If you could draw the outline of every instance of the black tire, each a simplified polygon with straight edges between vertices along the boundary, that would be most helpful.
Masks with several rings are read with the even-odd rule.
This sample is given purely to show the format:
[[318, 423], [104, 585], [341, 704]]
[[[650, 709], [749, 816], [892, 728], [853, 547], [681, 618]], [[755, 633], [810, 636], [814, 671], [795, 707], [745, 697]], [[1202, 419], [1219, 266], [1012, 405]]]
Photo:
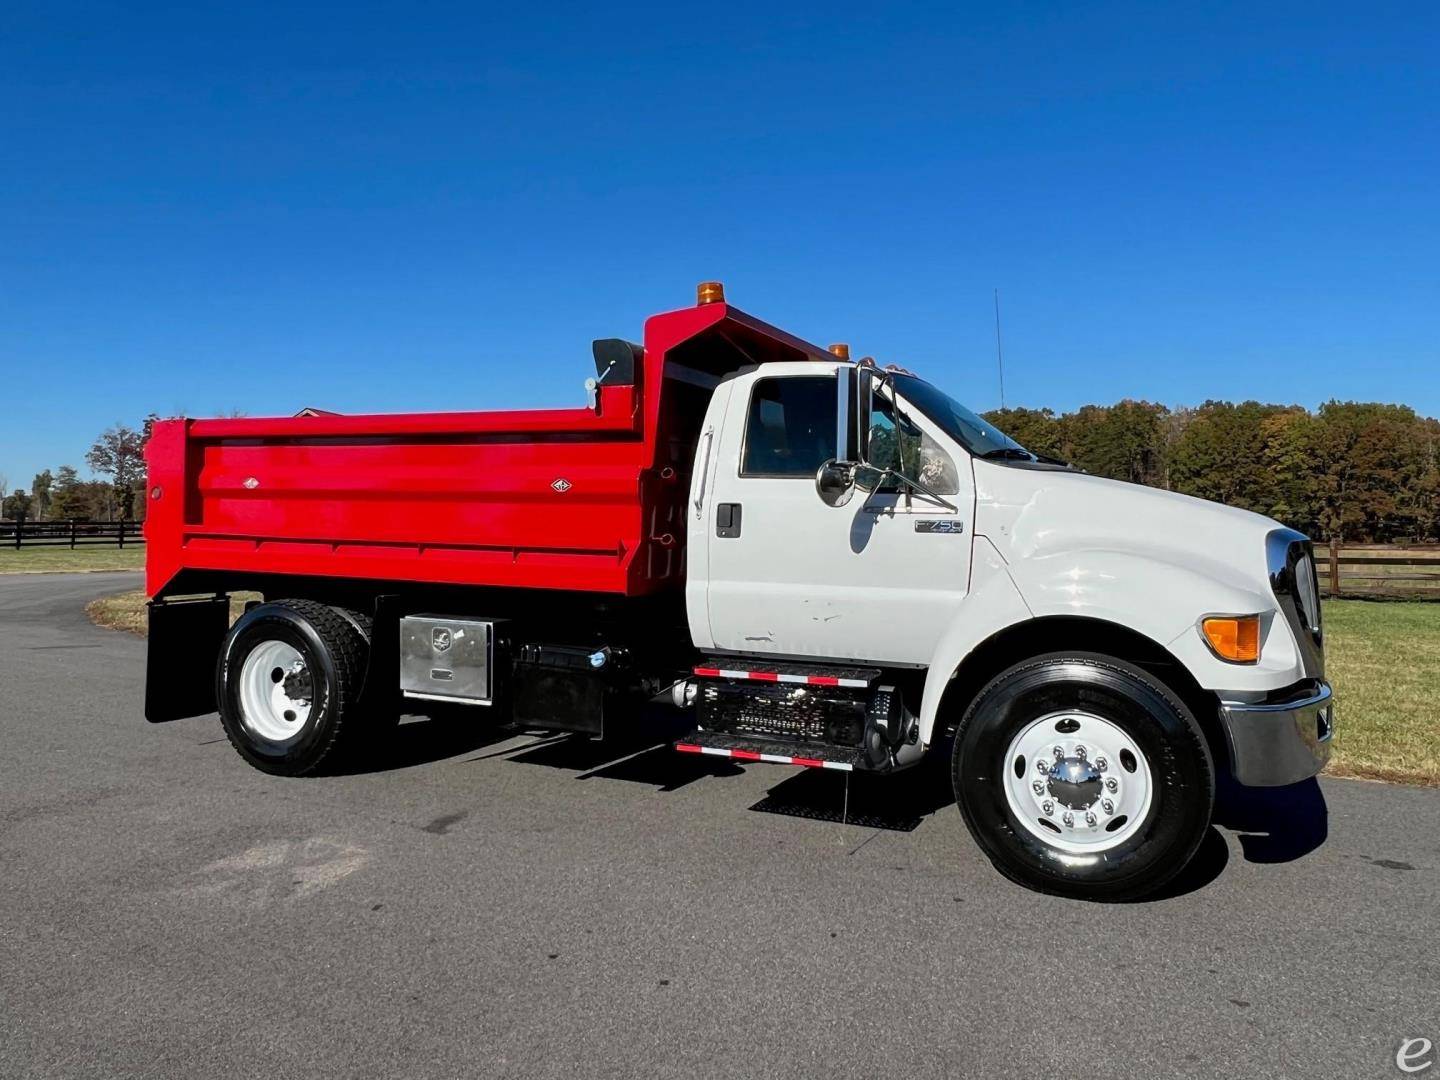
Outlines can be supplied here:
[[[1117, 901], [1140, 899], [1160, 889], [1185, 867], [1208, 832], [1215, 796], [1214, 770], [1209, 748], [1192, 713], [1169, 688], [1139, 668], [1116, 659], [1085, 653], [1054, 653], [1019, 663], [992, 680], [975, 699], [958, 726], [952, 756], [952, 779], [958, 805], [974, 839], [1003, 875], [1031, 889], [1079, 899]], [[1012, 740], [1029, 724], [1051, 713], [1069, 709], [1099, 715], [1128, 734], [1151, 765], [1151, 804], [1140, 826], [1118, 846], [1093, 854], [1075, 855], [1045, 842], [1019, 822], [1006, 797], [1006, 756]]]
[[[353, 615], [310, 600], [280, 600], [261, 604], [246, 612], [234, 625], [223, 643], [217, 667], [217, 697], [222, 724], [230, 742], [245, 760], [258, 769], [275, 775], [298, 776], [315, 773], [325, 761], [334, 761], [364, 729], [357, 712], [368, 656], [368, 641]], [[300, 653], [309, 672], [312, 694], [308, 717], [294, 735], [282, 741], [269, 741], [248, 722], [241, 704], [240, 675], [246, 658], [255, 648], [272, 641], [284, 642]]]

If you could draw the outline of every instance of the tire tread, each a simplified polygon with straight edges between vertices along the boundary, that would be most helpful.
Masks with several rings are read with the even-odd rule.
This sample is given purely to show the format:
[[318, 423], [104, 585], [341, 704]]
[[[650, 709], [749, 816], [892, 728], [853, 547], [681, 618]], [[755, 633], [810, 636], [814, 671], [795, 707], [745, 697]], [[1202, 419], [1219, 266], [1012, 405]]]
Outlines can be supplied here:
[[[963, 810], [963, 800], [960, 795], [959, 749], [964, 743], [968, 730], [996, 693], [1012, 680], [1056, 664], [1080, 665], [1127, 679], [1141, 682], [1182, 720], [1186, 735], [1184, 751], [1195, 759], [1201, 770], [1209, 804], [1213, 806], [1216, 788], [1216, 772], [1210, 748], [1192, 711], [1165, 682], [1138, 666], [1118, 658], [1077, 650], [1049, 652], [1020, 662], [993, 677], [974, 698], [956, 726], [952, 770], [952, 780], [967, 828], [998, 870], [1008, 879], [1031, 890], [1073, 897], [1081, 893], [1075, 886], [1048, 882], [1041, 875], [1022, 873], [993, 854], [992, 848]], [[1110, 884], [1097, 889], [1090, 898], [1120, 901], [1141, 899], [1160, 890], [1184, 869], [1197, 850], [1204, 835], [1203, 829], [1198, 832], [1183, 859], [1175, 859], [1172, 865], [1141, 882], [1124, 885]]]
[[[334, 664], [336, 687], [328, 705], [334, 713], [324, 742], [311, 748], [304, 762], [284, 769], [258, 766], [268, 771], [294, 776], [313, 775], [347, 751], [365, 727], [355, 715], [366, 671], [368, 642], [351, 616], [358, 617], [368, 629], [369, 617], [357, 612], [344, 613], [321, 602], [305, 599], [282, 598], [265, 602], [265, 607], [275, 606], [287, 608], [309, 623], [330, 654]], [[222, 725], [231, 744], [241, 755], [253, 764], [228, 723]]]

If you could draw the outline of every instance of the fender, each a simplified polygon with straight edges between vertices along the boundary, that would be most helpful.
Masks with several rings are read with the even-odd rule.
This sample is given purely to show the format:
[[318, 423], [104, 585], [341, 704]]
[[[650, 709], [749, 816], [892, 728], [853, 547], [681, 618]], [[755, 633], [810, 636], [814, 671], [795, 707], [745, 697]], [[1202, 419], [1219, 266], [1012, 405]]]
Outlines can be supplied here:
[[[1277, 610], [1274, 597], [1236, 582], [1222, 579], [1160, 553], [1155, 555], [1093, 547], [1016, 560], [1006, 566], [1035, 618], [1058, 615], [1091, 618], [1121, 625], [1155, 642], [1185, 667], [1203, 689], [1264, 692], [1292, 683], [1299, 658], [1290, 629]], [[1241, 665], [1225, 662], [1211, 653], [1199, 630], [1199, 621], [1208, 614], [1261, 614], [1261, 658], [1258, 663]]]
[[973, 538], [972, 565], [970, 590], [957, 616], [939, 640], [928, 668], [921, 702], [919, 742], [923, 747], [929, 747], [940, 701], [950, 680], [966, 656], [978, 645], [1000, 631], [1033, 616], [1005, 563], [987, 537], [978, 535]]
[[[1007, 563], [987, 536], [975, 536], [972, 589], [957, 617], [938, 643], [928, 671], [921, 703], [920, 742], [929, 746], [943, 695], [951, 678], [974, 649], [999, 632], [1026, 620], [1057, 616], [1089, 618], [1126, 627], [1151, 640], [1187, 669], [1203, 689], [1269, 691], [1291, 682], [1298, 657], [1288, 626], [1274, 613], [1274, 599], [1218, 580], [1185, 566], [1132, 552], [1089, 549]], [[1257, 665], [1228, 664], [1209, 652], [1198, 630], [1198, 620], [1206, 614], [1262, 612], [1262, 659]]]

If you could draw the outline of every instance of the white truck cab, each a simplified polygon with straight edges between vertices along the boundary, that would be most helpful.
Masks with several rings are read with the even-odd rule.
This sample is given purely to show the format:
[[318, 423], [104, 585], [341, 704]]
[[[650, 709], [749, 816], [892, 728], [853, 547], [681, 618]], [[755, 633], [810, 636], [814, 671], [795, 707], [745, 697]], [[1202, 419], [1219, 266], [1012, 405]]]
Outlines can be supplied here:
[[[1208, 826], [1218, 766], [1246, 785], [1285, 785], [1316, 775], [1328, 758], [1333, 719], [1312, 553], [1306, 538], [1263, 516], [1190, 497], [1088, 475], [1030, 453], [927, 382], [907, 372], [839, 361], [767, 363], [732, 374], [718, 384], [704, 420], [691, 485], [687, 611], [692, 639], [711, 658], [703, 671], [781, 681], [772, 712], [813, 691], [805, 665], [883, 672], [901, 700], [900, 739], [873, 739], [861, 767], [902, 768], [951, 737], [957, 799], [976, 839], [1003, 871], [1033, 887], [1092, 896], [1123, 896], [1151, 887], [1187, 862]], [[745, 725], [715, 732], [721, 753]], [[713, 727], [724, 728], [737, 710], [715, 707]], [[782, 731], [778, 721], [756, 721], [760, 733]], [[702, 699], [700, 737], [709, 729]]]

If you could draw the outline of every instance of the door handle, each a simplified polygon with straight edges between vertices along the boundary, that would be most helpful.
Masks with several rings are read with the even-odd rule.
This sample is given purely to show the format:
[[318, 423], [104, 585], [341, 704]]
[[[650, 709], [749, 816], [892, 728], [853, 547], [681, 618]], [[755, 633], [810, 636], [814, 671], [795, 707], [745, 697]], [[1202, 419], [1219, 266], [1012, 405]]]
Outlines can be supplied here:
[[716, 520], [716, 536], [720, 538], [738, 538], [741, 533], [742, 507], [740, 503], [718, 503], [717, 507]]

